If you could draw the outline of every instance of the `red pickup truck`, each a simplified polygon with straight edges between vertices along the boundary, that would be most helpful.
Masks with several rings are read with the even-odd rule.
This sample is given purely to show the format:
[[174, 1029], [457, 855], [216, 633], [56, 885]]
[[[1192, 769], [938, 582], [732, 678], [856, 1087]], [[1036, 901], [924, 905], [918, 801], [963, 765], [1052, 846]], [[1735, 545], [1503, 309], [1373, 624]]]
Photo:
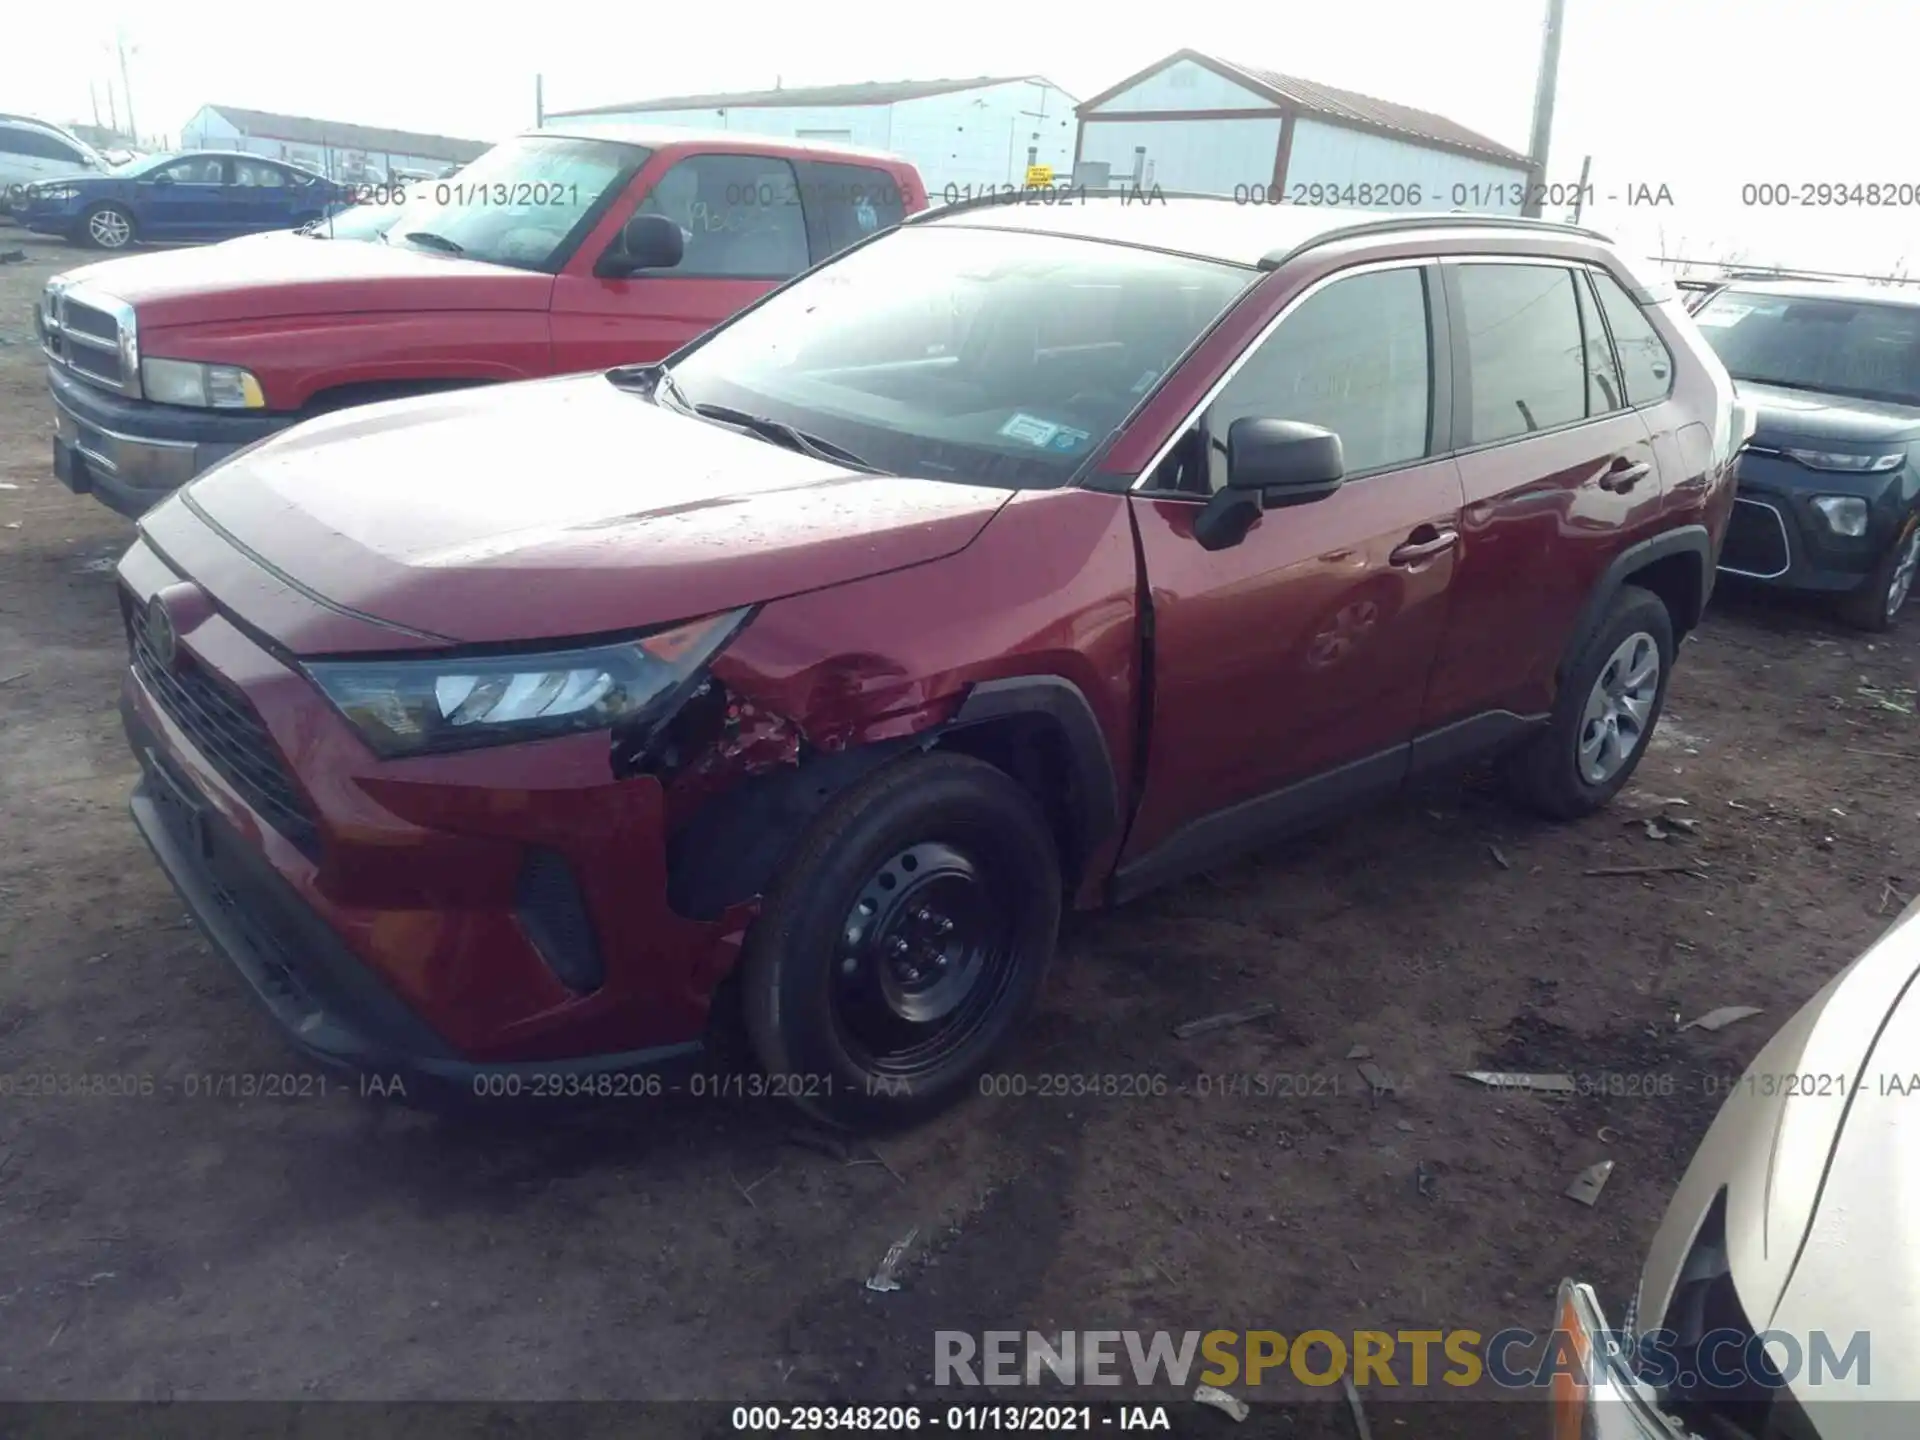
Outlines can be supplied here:
[[[156, 252], [95, 263], [50, 280], [36, 315], [56, 412], [55, 471], [67, 486], [134, 517], [216, 461], [297, 421], [346, 406], [431, 390], [656, 361], [831, 253], [928, 207], [924, 181], [908, 162], [886, 154], [735, 134], [628, 128], [576, 133], [546, 128], [504, 141], [451, 178], [408, 185], [401, 216], [375, 241], [336, 240], [320, 234]], [[682, 244], [660, 247], [661, 221], [677, 224]]]

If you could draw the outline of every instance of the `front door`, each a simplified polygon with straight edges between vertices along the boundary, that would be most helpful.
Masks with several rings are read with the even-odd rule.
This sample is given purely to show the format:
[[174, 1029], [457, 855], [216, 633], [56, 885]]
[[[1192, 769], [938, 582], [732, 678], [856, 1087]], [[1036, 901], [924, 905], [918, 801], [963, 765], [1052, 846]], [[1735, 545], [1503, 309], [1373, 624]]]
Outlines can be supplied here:
[[[1393, 788], [1401, 781], [1445, 622], [1462, 494], [1455, 464], [1445, 456], [1445, 364], [1434, 348], [1437, 271], [1410, 262], [1333, 277], [1296, 302], [1250, 354], [1132, 501], [1152, 602], [1152, 689], [1146, 785], [1120, 868], [1122, 893], [1158, 882], [1305, 823], [1328, 807]], [[1193, 524], [1207, 497], [1225, 483], [1225, 439], [1231, 421], [1247, 416], [1309, 421], [1341, 436], [1348, 479], [1327, 499], [1265, 512], [1239, 545], [1209, 553], [1194, 540]]]
[[224, 212], [219, 218], [220, 234], [233, 235], [292, 228], [294, 223], [293, 188], [287, 171], [265, 160], [236, 159], [231, 161], [232, 179]]
[[219, 156], [192, 156], [171, 163], [137, 181], [139, 223], [144, 239], [199, 238], [218, 232], [227, 203], [226, 162]]
[[809, 242], [797, 177], [791, 164], [782, 158], [728, 153], [698, 153], [674, 160], [665, 156], [647, 164], [632, 184], [639, 201], [630, 213], [663, 213], [680, 225], [686, 245], [679, 266], [617, 279], [596, 277], [591, 270], [600, 256], [585, 248], [556, 280], [552, 322], [556, 368], [565, 373], [659, 360], [810, 265]]

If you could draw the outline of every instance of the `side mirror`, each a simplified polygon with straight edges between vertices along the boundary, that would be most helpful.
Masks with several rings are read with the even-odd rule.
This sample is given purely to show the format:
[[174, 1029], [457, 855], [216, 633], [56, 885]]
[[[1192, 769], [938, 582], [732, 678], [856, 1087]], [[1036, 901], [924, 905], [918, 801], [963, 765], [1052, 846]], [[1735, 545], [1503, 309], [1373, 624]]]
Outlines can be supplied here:
[[628, 220], [622, 229], [615, 246], [610, 247], [595, 266], [595, 274], [603, 278], [622, 278], [641, 270], [678, 266], [684, 255], [684, 236], [679, 225], [667, 216], [655, 214], [637, 214]]
[[159, 171], [152, 177], [153, 183], [160, 185], [172, 185], [174, 183], [174, 177], [168, 171]]
[[1309, 423], [1247, 416], [1233, 422], [1228, 431], [1226, 484], [1209, 501], [1195, 521], [1194, 535], [1203, 548], [1213, 551], [1239, 544], [1264, 509], [1281, 508], [1320, 500], [1332, 494], [1344, 481], [1344, 459], [1339, 435]]

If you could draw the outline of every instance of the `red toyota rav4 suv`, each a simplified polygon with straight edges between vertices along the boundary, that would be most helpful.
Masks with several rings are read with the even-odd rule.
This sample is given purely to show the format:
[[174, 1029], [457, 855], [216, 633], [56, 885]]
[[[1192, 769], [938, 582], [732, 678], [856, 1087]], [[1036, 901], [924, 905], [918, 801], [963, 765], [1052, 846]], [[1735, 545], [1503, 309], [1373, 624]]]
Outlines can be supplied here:
[[441, 1078], [491, 1094], [605, 1089], [644, 1065], [691, 1061], [731, 989], [775, 1092], [846, 1124], [912, 1117], [964, 1091], [1037, 994], [1063, 908], [1121, 900], [1473, 756], [1498, 755], [1521, 796], [1552, 816], [1579, 817], [1612, 797], [1646, 750], [1681, 639], [1702, 613], [1731, 502], [1730, 461], [1745, 431], [1728, 378], [1673, 299], [1651, 292], [1595, 233], [1533, 222], [1087, 197], [1083, 203], [949, 207], [856, 246], [656, 365], [371, 406], [315, 421], [230, 459], [148, 514], [118, 570], [132, 655], [122, 710], [143, 773], [134, 818], [193, 912], [295, 1039], [320, 1058]]
[[[89, 264], [49, 280], [37, 316], [55, 414], [54, 469], [64, 484], [134, 518], [226, 454], [319, 413], [399, 395], [657, 360], [817, 261], [927, 206], [924, 184], [912, 164], [891, 155], [751, 135], [621, 127], [599, 132], [534, 131], [496, 145], [452, 178], [385, 187], [407, 203], [380, 236], [364, 242], [330, 238], [323, 227], [295, 237], [155, 252]], [[685, 251], [672, 267], [626, 244], [630, 218], [664, 214], [679, 224]]]

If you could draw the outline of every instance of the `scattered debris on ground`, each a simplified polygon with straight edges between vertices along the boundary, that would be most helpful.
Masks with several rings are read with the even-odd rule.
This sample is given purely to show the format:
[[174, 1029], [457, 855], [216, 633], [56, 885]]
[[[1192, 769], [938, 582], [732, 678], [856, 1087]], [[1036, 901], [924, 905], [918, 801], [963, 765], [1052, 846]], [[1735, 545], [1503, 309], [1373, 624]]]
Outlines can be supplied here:
[[1570, 1198], [1590, 1207], [1595, 1205], [1614, 1168], [1614, 1160], [1606, 1159], [1589, 1166], [1578, 1174], [1564, 1193]]
[[1230, 1393], [1207, 1384], [1200, 1384], [1192, 1396], [1196, 1402], [1218, 1409], [1229, 1415], [1237, 1422], [1244, 1422], [1252, 1412], [1248, 1404]]
[[1679, 1027], [1682, 1031], [1698, 1029], [1709, 1031], [1715, 1031], [1743, 1019], [1763, 1013], [1761, 1007], [1745, 1006], [1726, 1006], [1718, 1008], [1687, 1022]]
[[866, 1281], [866, 1289], [883, 1293], [897, 1291], [901, 1288], [896, 1276], [898, 1268], [919, 1232], [917, 1225], [903, 1237], [892, 1244], [873, 1273]]
[[1276, 1007], [1270, 1002], [1261, 1002], [1241, 1010], [1221, 1013], [1182, 1023], [1174, 1028], [1175, 1036], [1182, 1039], [1192, 1038], [1198, 1035], [1247, 1023], [1273, 1014]]
[[1523, 1090], [1547, 1093], [1573, 1093], [1577, 1086], [1569, 1074], [1472, 1071], [1468, 1072], [1456, 1072], [1461, 1077], [1491, 1088]]

